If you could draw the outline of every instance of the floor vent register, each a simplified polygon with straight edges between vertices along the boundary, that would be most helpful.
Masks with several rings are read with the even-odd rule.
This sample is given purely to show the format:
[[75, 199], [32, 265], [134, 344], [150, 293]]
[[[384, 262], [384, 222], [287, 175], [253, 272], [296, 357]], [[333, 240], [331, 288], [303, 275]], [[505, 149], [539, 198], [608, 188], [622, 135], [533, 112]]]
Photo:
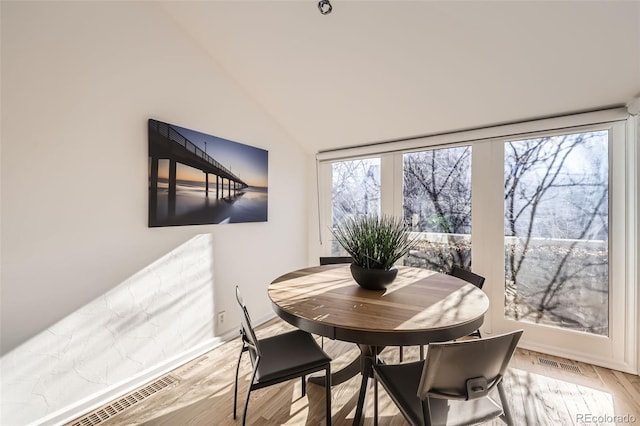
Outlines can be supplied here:
[[174, 383], [178, 382], [177, 378], [171, 375], [166, 375], [153, 382], [122, 397], [97, 410], [90, 413], [85, 416], [70, 423], [69, 426], [91, 426], [98, 425], [107, 420], [123, 412], [132, 407], [139, 402], [144, 400], [168, 387]]
[[577, 366], [560, 362], [556, 362], [556, 361], [545, 358], [538, 358], [540, 365], [556, 368], [562, 369], [573, 373], [582, 374], [581, 370]]

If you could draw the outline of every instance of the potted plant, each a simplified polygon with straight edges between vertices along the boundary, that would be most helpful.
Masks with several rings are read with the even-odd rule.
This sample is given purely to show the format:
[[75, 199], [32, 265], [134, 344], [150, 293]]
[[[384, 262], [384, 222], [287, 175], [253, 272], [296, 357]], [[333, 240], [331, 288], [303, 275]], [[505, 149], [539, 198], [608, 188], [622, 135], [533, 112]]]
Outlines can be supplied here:
[[418, 240], [409, 238], [404, 223], [401, 218], [384, 215], [382, 216], [360, 216], [346, 220], [331, 231], [336, 240], [353, 259], [351, 266], [351, 273], [358, 284], [364, 288], [378, 290], [383, 289], [394, 280], [397, 274], [397, 270], [394, 266], [395, 262], [405, 256], [416, 244]]

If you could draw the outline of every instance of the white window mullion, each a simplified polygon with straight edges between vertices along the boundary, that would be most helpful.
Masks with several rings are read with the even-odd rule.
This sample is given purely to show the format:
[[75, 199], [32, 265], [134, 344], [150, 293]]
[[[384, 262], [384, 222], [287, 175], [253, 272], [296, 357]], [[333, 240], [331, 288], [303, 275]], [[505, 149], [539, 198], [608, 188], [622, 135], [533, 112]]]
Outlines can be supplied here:
[[321, 256], [329, 256], [331, 253], [331, 234], [329, 228], [331, 221], [331, 211], [332, 207], [331, 194], [332, 187], [331, 172], [331, 162], [317, 162], [318, 172], [318, 196], [319, 234], [321, 247], [319, 252]]
[[[398, 194], [397, 181], [397, 174], [396, 159], [394, 154], [385, 154], [381, 156], [381, 186], [380, 190], [381, 202], [381, 214], [402, 217], [402, 211], [398, 212], [398, 206], [396, 200]], [[400, 195], [402, 190], [400, 187]]]
[[630, 117], [627, 122], [627, 154], [626, 154], [628, 169], [626, 181], [628, 185], [627, 190], [627, 244], [626, 248], [628, 269], [626, 277], [629, 289], [629, 296], [627, 302], [630, 314], [628, 319], [635, 326], [635, 330], [628, 330], [626, 338], [628, 343], [626, 350], [629, 357], [636, 356], [636, 372], [640, 371], [640, 271], [638, 266], [640, 262], [640, 238], [638, 234], [640, 230], [640, 215], [639, 211], [640, 205], [640, 116], [636, 115]]
[[[472, 271], [486, 278], [483, 289], [489, 297], [493, 304], [502, 304], [504, 299], [504, 275], [503, 222], [504, 218], [503, 207], [503, 146], [502, 142], [487, 141], [473, 145], [472, 158], [472, 222], [471, 226], [472, 252]], [[483, 332], [490, 335], [493, 331], [493, 313], [488, 313], [485, 317], [485, 322], [482, 328]]]
[[623, 337], [624, 345], [625, 361], [631, 365], [637, 373], [640, 369], [640, 286], [640, 273], [638, 267], [640, 260], [640, 239], [638, 235], [640, 228], [640, 215], [638, 211], [640, 204], [640, 198], [638, 194], [640, 187], [640, 120], [637, 116], [630, 116], [626, 123], [624, 142], [625, 142], [624, 156], [622, 160], [625, 164], [625, 173], [624, 177], [625, 187], [625, 225], [623, 231], [625, 237], [620, 249], [624, 250], [624, 261], [626, 266], [623, 278], [626, 286], [625, 311], [626, 315], [622, 319], [626, 325], [625, 333]]

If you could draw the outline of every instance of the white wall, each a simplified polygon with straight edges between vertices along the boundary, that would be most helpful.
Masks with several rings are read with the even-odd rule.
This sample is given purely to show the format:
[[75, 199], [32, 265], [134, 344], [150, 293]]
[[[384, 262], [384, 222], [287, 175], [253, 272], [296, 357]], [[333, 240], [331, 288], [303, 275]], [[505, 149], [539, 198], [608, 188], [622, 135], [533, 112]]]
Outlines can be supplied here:
[[[65, 411], [85, 397], [115, 390], [129, 379], [164, 363], [169, 363], [195, 348], [213, 343], [218, 336], [234, 332], [238, 325], [233, 288], [240, 284], [255, 319], [273, 315], [265, 288], [276, 275], [307, 264], [307, 224], [308, 156], [230, 77], [168, 18], [160, 5], [150, 2], [2, 2], [1, 7], [2, 100], [1, 161], [1, 282], [2, 424], [21, 424]], [[269, 219], [267, 223], [147, 228], [147, 183], [148, 163], [146, 119], [153, 118], [269, 150]], [[104, 299], [123, 294], [134, 284], [161, 285], [163, 277], [140, 279], [164, 256], [177, 257], [185, 272], [198, 267], [204, 271], [195, 288], [211, 300], [200, 304], [181, 326], [201, 328], [159, 358], [139, 357], [137, 365], [116, 373], [122, 354], [103, 361], [110, 366], [110, 373], [99, 376], [89, 388], [67, 386], [59, 370], [82, 361], [93, 348], [60, 350], [60, 327], [70, 327], [67, 336], [104, 334], [106, 347], [117, 346], [125, 352], [134, 348], [121, 334], [103, 333], [104, 310], [89, 308]], [[175, 292], [157, 292], [156, 306], [173, 306]], [[215, 328], [215, 313], [226, 310], [226, 325]], [[159, 327], [144, 338], [160, 340], [166, 329]], [[127, 314], [140, 320], [134, 306]], [[30, 367], [16, 368], [15, 359]], [[47, 353], [33, 353], [34, 348], [42, 348]], [[193, 256], [185, 246], [198, 250]]]

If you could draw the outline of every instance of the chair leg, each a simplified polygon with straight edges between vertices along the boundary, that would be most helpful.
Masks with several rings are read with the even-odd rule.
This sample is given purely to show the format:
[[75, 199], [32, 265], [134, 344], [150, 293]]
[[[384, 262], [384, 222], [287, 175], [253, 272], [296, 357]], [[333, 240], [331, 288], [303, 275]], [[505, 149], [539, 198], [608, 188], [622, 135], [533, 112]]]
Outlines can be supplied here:
[[378, 381], [374, 375], [373, 379], [374, 387], [374, 426], [378, 426], [378, 414], [379, 410], [378, 399]]
[[250, 397], [250, 395], [257, 371], [257, 365], [259, 361], [259, 359], [258, 358], [254, 367], [248, 387], [244, 407], [242, 423], [242, 426], [245, 426], [246, 422], [246, 419], [248, 408]]
[[[378, 381], [376, 377], [375, 372], [372, 376], [374, 388], [374, 426], [378, 426], [378, 413], [379, 409], [378, 402]], [[374, 363], [377, 364], [379, 360], [378, 357], [379, 353], [378, 351], [378, 347], [374, 347]], [[400, 356], [402, 361], [402, 351], [403, 347], [400, 345]]]
[[399, 346], [399, 362], [402, 363], [403, 361], [403, 346]]
[[301, 382], [302, 396], [303, 398], [306, 394], [306, 377], [303, 375], [301, 378]]
[[423, 415], [423, 421], [425, 426], [432, 426], [431, 411], [429, 398], [428, 396], [423, 400], [421, 400], [422, 411]]
[[421, 344], [419, 348], [420, 360], [424, 360], [424, 346], [422, 345]]
[[507, 400], [502, 381], [497, 385], [499, 393], [500, 398], [502, 407], [504, 413], [503, 415], [503, 419], [507, 425], [512, 426], [514, 425], [512, 416]]
[[244, 345], [241, 349], [236, 368], [235, 378], [234, 393], [234, 400], [233, 419], [235, 420], [237, 416], [237, 398], [238, 380], [240, 364], [242, 357], [242, 356], [245, 351]]
[[326, 425], [331, 426], [331, 421], [332, 416], [331, 411], [331, 367], [329, 362], [325, 371], [325, 387], [326, 409]]

